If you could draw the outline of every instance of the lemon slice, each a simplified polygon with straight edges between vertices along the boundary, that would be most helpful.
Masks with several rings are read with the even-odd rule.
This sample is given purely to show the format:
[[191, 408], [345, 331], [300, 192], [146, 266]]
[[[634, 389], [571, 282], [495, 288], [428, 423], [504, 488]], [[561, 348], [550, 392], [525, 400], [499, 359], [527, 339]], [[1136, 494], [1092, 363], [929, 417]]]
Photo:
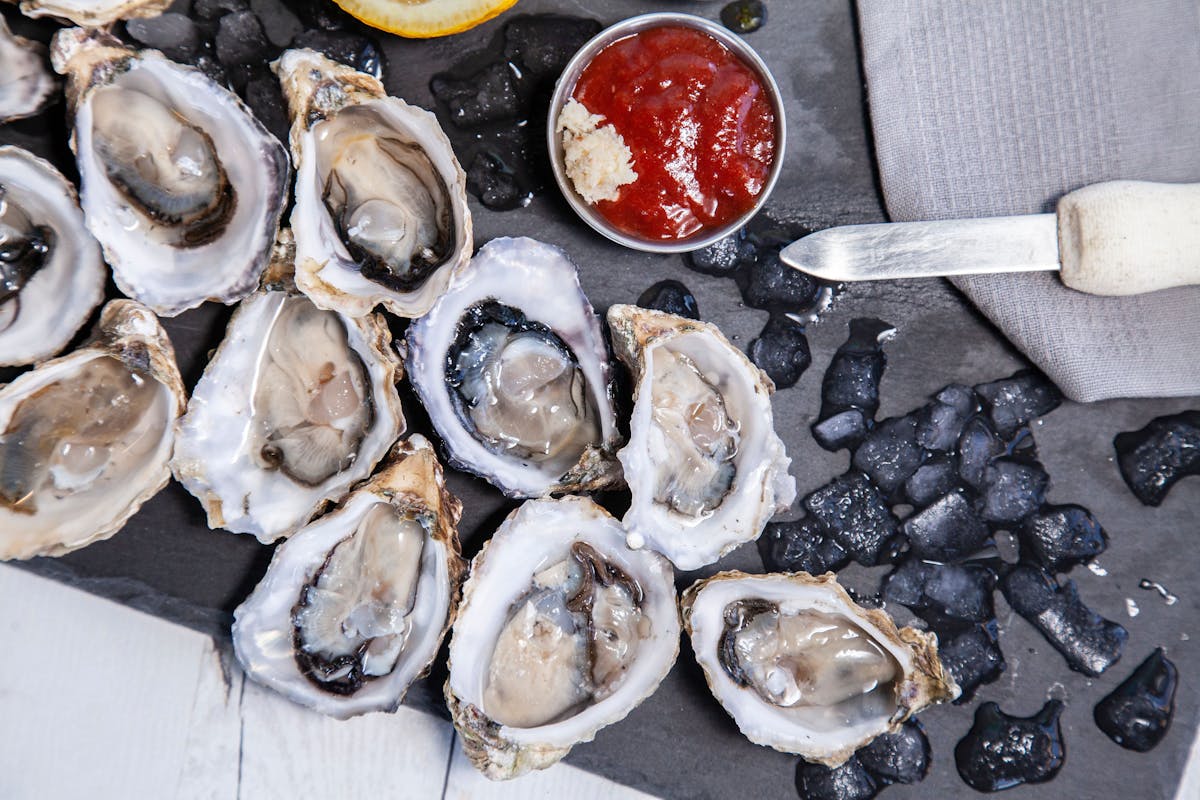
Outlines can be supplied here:
[[340, 7], [361, 21], [373, 27], [409, 38], [432, 38], [465, 31], [503, 12], [515, 4], [518, 0], [334, 0]]

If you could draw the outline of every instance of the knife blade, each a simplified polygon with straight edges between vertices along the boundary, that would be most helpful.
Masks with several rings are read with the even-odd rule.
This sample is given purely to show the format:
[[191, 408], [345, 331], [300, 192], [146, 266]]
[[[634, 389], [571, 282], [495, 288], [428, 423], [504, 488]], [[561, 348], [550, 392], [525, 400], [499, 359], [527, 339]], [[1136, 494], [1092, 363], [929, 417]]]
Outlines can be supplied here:
[[1069, 192], [1059, 201], [1056, 213], [976, 219], [855, 225], [824, 229], [791, 243], [780, 252], [781, 259], [790, 266], [831, 282], [1059, 270], [1064, 284], [1077, 290], [1100, 295], [1129, 295], [1200, 282], [1200, 184], [1169, 184], [1114, 180]]

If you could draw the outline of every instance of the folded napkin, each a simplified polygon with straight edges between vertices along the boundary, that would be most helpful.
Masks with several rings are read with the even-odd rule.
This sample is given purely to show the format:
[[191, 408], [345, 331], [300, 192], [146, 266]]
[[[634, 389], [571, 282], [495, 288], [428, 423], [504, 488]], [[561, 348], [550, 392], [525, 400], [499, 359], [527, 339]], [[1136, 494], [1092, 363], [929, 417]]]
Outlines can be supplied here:
[[[1193, 0], [1005, 0], [858, 0], [863, 57], [878, 164], [887, 208], [894, 221], [990, 216], [1048, 212], [1063, 193], [1096, 182], [1117, 179], [1200, 182], [1200, 4]], [[954, 283], [1070, 397], [1083, 402], [1115, 397], [1200, 395], [1200, 287], [1186, 287], [1125, 298], [1094, 297], [1065, 288], [1052, 272], [955, 278]]]

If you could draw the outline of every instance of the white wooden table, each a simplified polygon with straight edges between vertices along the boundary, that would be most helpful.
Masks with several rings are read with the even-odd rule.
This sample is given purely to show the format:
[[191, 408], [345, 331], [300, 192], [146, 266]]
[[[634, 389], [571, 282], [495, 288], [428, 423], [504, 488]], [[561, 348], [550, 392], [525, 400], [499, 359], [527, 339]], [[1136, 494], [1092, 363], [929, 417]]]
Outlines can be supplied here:
[[227, 664], [209, 637], [6, 565], [0, 565], [0, 798], [7, 800], [210, 798], [216, 800], [380, 797], [390, 800], [549, 798], [637, 800], [648, 796], [564, 764], [508, 783], [494, 784], [478, 774], [462, 754], [450, 723], [408, 708], [339, 722], [304, 709], [244, 678], [236, 662]]

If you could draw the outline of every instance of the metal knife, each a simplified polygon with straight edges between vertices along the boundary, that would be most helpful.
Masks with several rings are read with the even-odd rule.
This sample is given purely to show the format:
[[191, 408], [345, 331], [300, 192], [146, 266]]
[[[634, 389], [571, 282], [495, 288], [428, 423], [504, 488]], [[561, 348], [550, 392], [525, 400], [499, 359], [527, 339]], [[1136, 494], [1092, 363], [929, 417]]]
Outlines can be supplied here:
[[1118, 181], [1090, 185], [1061, 197], [1054, 214], [959, 220], [852, 225], [823, 230], [797, 240], [783, 249], [780, 258], [790, 266], [826, 280], [849, 281], [1031, 271], [1060, 270], [1063, 283], [1082, 292], [1115, 296], [1137, 294], [1176, 286], [1200, 284], [1200, 185]]

